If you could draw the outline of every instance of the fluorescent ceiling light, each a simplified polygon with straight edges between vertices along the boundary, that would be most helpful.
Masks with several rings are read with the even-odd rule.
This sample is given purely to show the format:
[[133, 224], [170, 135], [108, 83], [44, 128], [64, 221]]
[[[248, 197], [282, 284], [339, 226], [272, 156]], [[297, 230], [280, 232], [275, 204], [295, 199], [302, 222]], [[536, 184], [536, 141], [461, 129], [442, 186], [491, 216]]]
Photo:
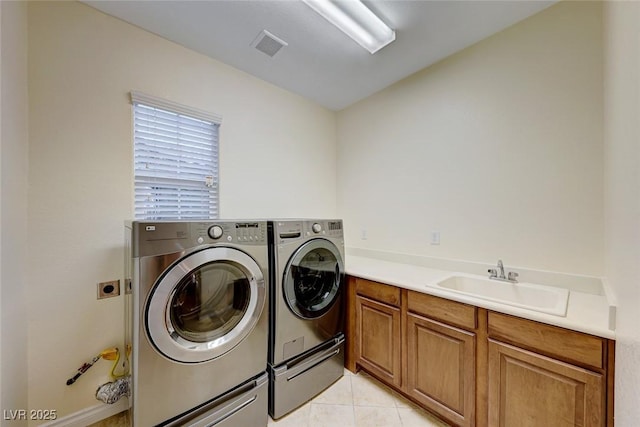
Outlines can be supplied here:
[[306, 4], [346, 34], [363, 47], [373, 54], [388, 44], [395, 40], [395, 31], [389, 27], [359, 0], [344, 0], [340, 1], [320, 0], [301, 0]]

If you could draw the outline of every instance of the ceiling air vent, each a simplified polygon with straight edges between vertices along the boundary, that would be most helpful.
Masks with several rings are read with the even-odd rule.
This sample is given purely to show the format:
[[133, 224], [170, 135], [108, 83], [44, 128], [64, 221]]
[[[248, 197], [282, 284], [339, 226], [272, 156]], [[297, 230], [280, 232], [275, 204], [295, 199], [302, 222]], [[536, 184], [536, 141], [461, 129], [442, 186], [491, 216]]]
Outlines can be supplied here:
[[256, 38], [251, 45], [268, 56], [272, 57], [283, 47], [289, 44], [276, 36], [265, 30], [263, 30]]

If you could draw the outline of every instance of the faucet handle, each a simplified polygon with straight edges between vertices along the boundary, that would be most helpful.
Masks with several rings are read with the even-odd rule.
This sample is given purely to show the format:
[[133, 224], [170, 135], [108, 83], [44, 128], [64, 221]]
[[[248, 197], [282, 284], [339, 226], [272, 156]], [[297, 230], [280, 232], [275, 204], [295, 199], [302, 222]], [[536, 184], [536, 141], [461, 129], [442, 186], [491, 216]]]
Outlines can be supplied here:
[[491, 268], [486, 271], [490, 274], [490, 278], [494, 278], [497, 277], [497, 269]]
[[517, 277], [520, 275], [516, 272], [512, 272], [514, 271], [508, 273], [508, 280], [513, 282], [517, 282]]

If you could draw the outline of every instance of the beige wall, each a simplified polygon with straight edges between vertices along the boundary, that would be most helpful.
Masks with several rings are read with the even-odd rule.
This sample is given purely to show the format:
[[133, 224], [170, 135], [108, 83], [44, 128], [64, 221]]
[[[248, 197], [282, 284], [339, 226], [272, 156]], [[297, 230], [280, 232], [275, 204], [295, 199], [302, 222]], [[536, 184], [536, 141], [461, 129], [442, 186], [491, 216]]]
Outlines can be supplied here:
[[[27, 329], [28, 313], [25, 300], [27, 248], [28, 109], [27, 100], [27, 5], [21, 2], [0, 2], [0, 38], [1, 42], [0, 73], [1, 86], [0, 91], [0, 142], [0, 219], [1, 223], [0, 246], [1, 261], [0, 266], [0, 410], [4, 416], [4, 410], [27, 409]], [[12, 426], [22, 426], [25, 422], [11, 422]]]
[[[494, 263], [502, 257], [506, 265], [596, 275], [603, 273], [602, 128], [602, 49], [601, 4], [596, 2], [563, 2], [436, 64], [338, 113], [338, 210], [346, 225], [348, 246]], [[433, 247], [428, 240], [430, 231], [441, 232], [441, 245]], [[367, 240], [360, 239], [363, 228], [367, 233]]]
[[640, 357], [640, 248], [640, 120], [640, 18], [640, 4], [636, 2], [606, 2], [604, 10], [605, 58], [605, 108], [604, 112], [605, 170], [605, 273], [617, 296], [618, 304], [617, 320], [615, 413], [617, 426], [628, 426], [637, 425], [640, 418], [640, 368], [638, 364]]
[[70, 388], [64, 382], [85, 361], [104, 348], [120, 343], [123, 330], [122, 297], [96, 301], [96, 282], [123, 277], [123, 221], [132, 216], [132, 155], [131, 108], [128, 102], [128, 91], [137, 90], [221, 115], [221, 216], [226, 217], [336, 216], [335, 113], [232, 68], [75, 2], [46, 2], [29, 4], [29, 96], [30, 106], [29, 241], [30, 259], [38, 261], [30, 264], [28, 294], [29, 305], [29, 405], [33, 408], [57, 408], [61, 416], [98, 403], [93, 396], [98, 385], [108, 380], [109, 362], [100, 361]]

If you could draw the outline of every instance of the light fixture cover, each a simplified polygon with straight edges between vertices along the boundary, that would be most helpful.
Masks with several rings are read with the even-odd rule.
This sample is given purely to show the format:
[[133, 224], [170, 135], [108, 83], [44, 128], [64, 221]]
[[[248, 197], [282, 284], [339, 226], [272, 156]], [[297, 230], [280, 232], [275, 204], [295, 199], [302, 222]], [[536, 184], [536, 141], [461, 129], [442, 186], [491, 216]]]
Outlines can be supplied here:
[[320, 0], [301, 0], [319, 14], [338, 28], [371, 53], [374, 53], [395, 40], [395, 31], [388, 26], [359, 0], [344, 0], [340, 1]]

